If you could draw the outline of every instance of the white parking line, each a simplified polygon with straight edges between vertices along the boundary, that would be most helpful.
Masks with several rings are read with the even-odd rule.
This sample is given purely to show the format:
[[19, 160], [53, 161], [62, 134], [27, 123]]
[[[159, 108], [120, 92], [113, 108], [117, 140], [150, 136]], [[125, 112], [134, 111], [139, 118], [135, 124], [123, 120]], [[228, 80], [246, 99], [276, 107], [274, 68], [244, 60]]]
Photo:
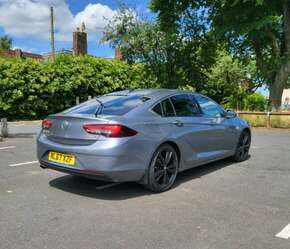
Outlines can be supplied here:
[[259, 147], [257, 146], [251, 146], [252, 149], [259, 149]]
[[285, 239], [289, 239], [290, 237], [290, 224], [288, 224], [288, 225], [284, 227], [282, 231], [275, 235], [276, 237]]
[[12, 126], [17, 127], [26, 125], [24, 124], [12, 124]]
[[0, 147], [0, 150], [11, 149], [16, 148], [16, 146], [9, 146], [5, 147]]
[[35, 164], [40, 162], [38, 161], [29, 161], [31, 162], [26, 162], [14, 164], [10, 164], [9, 167], [15, 167], [24, 165]]

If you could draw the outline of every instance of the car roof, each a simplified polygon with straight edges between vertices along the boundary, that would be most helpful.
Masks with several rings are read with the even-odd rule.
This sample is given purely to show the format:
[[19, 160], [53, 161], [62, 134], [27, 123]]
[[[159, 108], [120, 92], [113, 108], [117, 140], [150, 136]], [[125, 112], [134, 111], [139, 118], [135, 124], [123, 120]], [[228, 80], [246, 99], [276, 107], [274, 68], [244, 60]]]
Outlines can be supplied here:
[[175, 89], [126, 89], [128, 90], [119, 91], [108, 94], [106, 94], [110, 96], [115, 95], [123, 95], [127, 96], [134, 95], [146, 96], [154, 99], [157, 98], [161, 98], [174, 94], [185, 94], [187, 93], [194, 94], [194, 92], [187, 91]]

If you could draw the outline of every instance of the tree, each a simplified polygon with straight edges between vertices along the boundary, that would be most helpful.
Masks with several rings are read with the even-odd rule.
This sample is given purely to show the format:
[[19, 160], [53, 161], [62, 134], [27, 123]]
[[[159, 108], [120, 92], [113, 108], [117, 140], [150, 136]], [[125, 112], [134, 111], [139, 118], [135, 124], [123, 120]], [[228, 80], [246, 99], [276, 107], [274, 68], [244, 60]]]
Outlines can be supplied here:
[[162, 27], [173, 32], [178, 30], [181, 17], [187, 11], [198, 8], [201, 10], [206, 10], [208, 13], [210, 29], [215, 33], [217, 37], [227, 41], [230, 51], [241, 59], [254, 57], [256, 62], [260, 77], [267, 83], [270, 91], [270, 99], [273, 109], [279, 109], [281, 104], [281, 98], [283, 90], [287, 85], [290, 72], [290, 1], [286, 0], [183, 0], [175, 0], [171, 1], [159, 0], [151, 0], [151, 8], [158, 13], [159, 18]]
[[244, 97], [256, 90], [256, 86], [259, 85], [256, 68], [255, 61], [251, 60], [247, 61], [242, 61], [236, 58], [229, 54], [225, 48], [220, 47], [217, 53], [216, 61], [214, 65], [205, 71], [205, 75], [207, 76], [207, 80], [202, 89], [201, 92], [209, 96], [214, 99], [218, 102], [224, 104], [228, 102], [233, 98], [236, 100], [236, 105], [233, 107], [236, 109], [241, 109], [241, 104]]
[[[153, 73], [157, 78], [162, 87], [175, 88], [188, 85], [196, 89], [200, 89], [205, 79], [203, 69], [211, 65], [214, 61], [215, 47], [210, 37], [202, 26], [197, 24], [198, 19], [195, 12], [187, 13], [193, 17], [189, 21], [184, 23], [182, 32], [176, 33], [171, 33], [162, 31], [158, 22], [151, 22], [140, 18], [131, 10], [127, 8], [121, 8], [118, 14], [111, 20], [104, 33], [103, 42], [108, 42], [114, 47], [120, 47], [124, 59], [130, 63], [138, 62], [146, 65], [147, 70]], [[192, 32], [193, 29], [197, 32]]]
[[5, 35], [5, 36], [0, 37], [0, 49], [10, 49], [12, 45], [12, 40], [9, 36]]

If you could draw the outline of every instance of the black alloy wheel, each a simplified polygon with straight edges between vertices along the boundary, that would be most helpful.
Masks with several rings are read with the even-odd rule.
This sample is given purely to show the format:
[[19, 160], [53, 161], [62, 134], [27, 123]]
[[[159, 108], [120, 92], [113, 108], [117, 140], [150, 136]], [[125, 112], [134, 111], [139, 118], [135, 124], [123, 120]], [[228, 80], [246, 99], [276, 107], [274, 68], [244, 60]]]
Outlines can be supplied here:
[[175, 181], [177, 174], [178, 174], [179, 160], [177, 153], [172, 146], [168, 144], [164, 144], [157, 149], [154, 155], [149, 168], [147, 188], [154, 192], [162, 192], [167, 190], [171, 188]]
[[251, 135], [249, 131], [248, 130], [244, 130], [241, 134], [239, 140], [236, 150], [236, 152], [234, 156], [233, 157], [234, 160], [238, 162], [244, 161], [247, 159], [248, 159], [251, 142]]

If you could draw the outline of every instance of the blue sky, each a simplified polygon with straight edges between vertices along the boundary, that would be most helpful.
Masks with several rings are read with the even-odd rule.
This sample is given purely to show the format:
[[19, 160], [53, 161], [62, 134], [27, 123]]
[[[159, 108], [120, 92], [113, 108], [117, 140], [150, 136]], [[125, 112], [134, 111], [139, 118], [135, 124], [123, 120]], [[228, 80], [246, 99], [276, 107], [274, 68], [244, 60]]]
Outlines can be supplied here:
[[[7, 34], [13, 38], [13, 48], [20, 48], [25, 51], [37, 53], [44, 53], [50, 51], [49, 33], [49, 6], [54, 6], [56, 19], [55, 21], [56, 31], [56, 50], [67, 49], [72, 49], [72, 31], [84, 20], [88, 30], [88, 36], [89, 40], [88, 45], [89, 54], [102, 57], [112, 57], [115, 53], [108, 45], [100, 44], [99, 40], [101, 36], [101, 32], [94, 27], [104, 27], [106, 23], [103, 17], [110, 19], [118, 8], [121, 1], [117, 0], [18, 0], [14, 1], [8, 0], [0, 0], [0, 35]], [[149, 1], [145, 0], [123, 0], [122, 2], [135, 9], [139, 13], [152, 18], [153, 14], [148, 13], [148, 5]]]

